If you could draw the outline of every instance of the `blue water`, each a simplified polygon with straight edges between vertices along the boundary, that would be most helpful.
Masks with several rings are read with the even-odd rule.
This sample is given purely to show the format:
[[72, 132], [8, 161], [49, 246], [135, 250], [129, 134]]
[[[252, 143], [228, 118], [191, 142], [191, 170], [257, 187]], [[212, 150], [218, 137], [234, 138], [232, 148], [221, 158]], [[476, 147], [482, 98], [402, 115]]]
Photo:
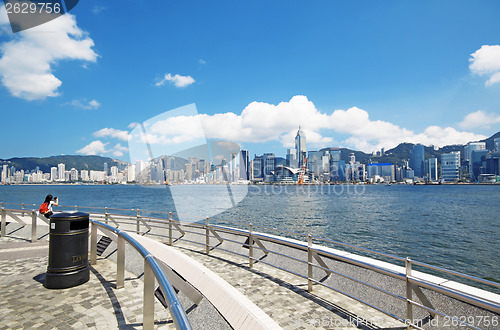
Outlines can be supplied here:
[[175, 205], [185, 200], [192, 214], [202, 219], [205, 215], [259, 225], [312, 235], [359, 246], [403, 257], [407, 257], [484, 278], [500, 281], [500, 185], [444, 185], [422, 186], [401, 185], [331, 186], [250, 186], [247, 195], [232, 208], [231, 200], [222, 197], [219, 203], [215, 196], [228, 188], [224, 186], [213, 187], [192, 185], [177, 187], [175, 204], [168, 187], [160, 186], [108, 185], [45, 185], [25, 186], [0, 186], [0, 202], [41, 204], [46, 194], [60, 196], [60, 204], [150, 210], [166, 212], [175, 210]]

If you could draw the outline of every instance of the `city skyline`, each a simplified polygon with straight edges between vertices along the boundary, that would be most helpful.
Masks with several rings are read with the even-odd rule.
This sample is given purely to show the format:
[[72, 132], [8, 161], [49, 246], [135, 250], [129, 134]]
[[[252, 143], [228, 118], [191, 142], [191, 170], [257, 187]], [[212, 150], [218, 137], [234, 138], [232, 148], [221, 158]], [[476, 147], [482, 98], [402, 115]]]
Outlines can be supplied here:
[[[186, 118], [187, 130], [176, 135], [158, 134], [159, 144], [174, 138], [185, 138], [190, 128], [197, 127], [191, 121], [201, 121], [207, 138], [225, 139], [239, 143], [244, 148], [260, 155], [270, 151], [283, 155], [293, 146], [297, 126], [303, 127], [309, 150], [332, 146], [344, 147], [370, 153], [382, 148], [389, 149], [403, 142], [440, 146], [481, 140], [500, 130], [500, 47], [498, 39], [500, 4], [494, 0], [477, 3], [451, 1], [410, 3], [391, 1], [382, 4], [364, 1], [354, 4], [322, 1], [312, 4], [296, 2], [246, 2], [214, 5], [200, 2], [195, 6], [182, 3], [164, 3], [159, 1], [107, 3], [89, 1], [80, 3], [68, 14], [38, 27], [14, 34], [10, 30], [4, 6], [0, 6], [0, 102], [4, 125], [0, 135], [3, 159], [25, 155], [37, 157], [65, 154], [94, 154], [130, 161], [128, 141], [134, 126], [167, 110], [195, 103], [200, 114]], [[124, 17], [135, 17], [133, 26]]]

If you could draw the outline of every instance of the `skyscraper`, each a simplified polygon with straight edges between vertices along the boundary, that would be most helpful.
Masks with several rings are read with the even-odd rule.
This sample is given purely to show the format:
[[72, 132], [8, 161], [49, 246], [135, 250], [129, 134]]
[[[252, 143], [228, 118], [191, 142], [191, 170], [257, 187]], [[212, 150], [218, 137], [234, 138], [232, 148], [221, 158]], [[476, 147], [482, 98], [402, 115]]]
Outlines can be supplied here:
[[423, 178], [424, 174], [424, 146], [420, 144], [416, 144], [418, 145], [415, 145], [410, 153], [410, 159], [409, 163], [410, 167], [414, 170], [414, 174], [416, 177]]
[[297, 155], [298, 166], [299, 168], [303, 166], [305, 162], [306, 158], [306, 154], [307, 150], [306, 145], [306, 138], [304, 132], [302, 131], [300, 125], [295, 138], [295, 144]]
[[63, 163], [59, 163], [58, 166], [58, 171], [57, 169], [58, 176], [58, 180], [63, 181], [65, 181], [65, 164]]
[[239, 178], [243, 180], [249, 180], [249, 154], [248, 150], [240, 150], [240, 157], [239, 161], [240, 173], [239, 171], [240, 176]]
[[454, 151], [454, 152], [443, 154], [441, 156], [441, 162], [442, 180], [445, 182], [454, 182], [460, 179], [460, 151]]

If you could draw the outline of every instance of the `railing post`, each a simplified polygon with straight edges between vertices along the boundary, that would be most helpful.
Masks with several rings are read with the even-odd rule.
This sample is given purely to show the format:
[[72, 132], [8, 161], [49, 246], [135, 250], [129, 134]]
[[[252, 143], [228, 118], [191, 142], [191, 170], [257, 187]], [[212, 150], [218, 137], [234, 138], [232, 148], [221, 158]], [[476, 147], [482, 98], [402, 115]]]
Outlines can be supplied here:
[[119, 289], [124, 287], [125, 264], [125, 240], [122, 236], [118, 235], [117, 244], [117, 277], [116, 288]]
[[137, 209], [137, 213], [136, 228], [136, 233], [139, 234], [140, 232], [140, 211], [141, 210]]
[[[24, 211], [25, 208], [25, 203], [22, 203], [21, 206], [22, 206], [22, 210]], [[22, 211], [22, 216], [24, 216], [24, 212], [23, 212]]]
[[109, 207], [105, 207], [105, 222], [107, 225], [109, 221], [108, 208]]
[[313, 290], [313, 285], [312, 280], [313, 272], [312, 261], [313, 257], [312, 252], [312, 238], [311, 234], [308, 234], [307, 240], [308, 244], [308, 249], [307, 247], [308, 255], [308, 292], [312, 292]]
[[408, 323], [407, 325], [407, 329], [414, 329], [411, 325], [413, 321], [413, 314], [412, 305], [410, 301], [411, 299], [412, 301], [412, 289], [410, 283], [409, 278], [411, 275], [412, 268], [411, 267], [411, 260], [408, 256], [405, 262], [405, 266], [406, 274], [405, 272], [406, 286], [406, 318]]
[[75, 211], [78, 211], [78, 208], [76, 204], [74, 208], [75, 208]]
[[31, 239], [31, 243], [35, 242], [37, 239], [37, 215], [35, 210], [32, 210], [32, 222]]
[[151, 267], [148, 262], [147, 257], [144, 260], [144, 287], [143, 310], [143, 329], [154, 329], [154, 294], [155, 278], [154, 273]]
[[172, 212], [169, 212], [169, 244], [171, 247], [173, 243], [172, 230], [172, 225], [173, 227], [172, 223], [173, 219], [172, 216]]
[[6, 211], [3, 206], [3, 201], [1, 204], [1, 237], [5, 237], [6, 235]]
[[92, 221], [91, 226], [91, 244], [90, 259], [90, 263], [91, 265], [95, 265], [97, 260], [97, 225], [95, 225]]
[[205, 234], [206, 242], [205, 241], [206, 249], [206, 254], [209, 255], [209, 249], [210, 249], [209, 245], [210, 241], [209, 232], [209, 217], [206, 218]]
[[249, 247], [249, 267], [252, 268], [253, 268], [254, 261], [253, 256], [253, 224], [250, 224], [249, 233], [249, 237], [248, 241]]

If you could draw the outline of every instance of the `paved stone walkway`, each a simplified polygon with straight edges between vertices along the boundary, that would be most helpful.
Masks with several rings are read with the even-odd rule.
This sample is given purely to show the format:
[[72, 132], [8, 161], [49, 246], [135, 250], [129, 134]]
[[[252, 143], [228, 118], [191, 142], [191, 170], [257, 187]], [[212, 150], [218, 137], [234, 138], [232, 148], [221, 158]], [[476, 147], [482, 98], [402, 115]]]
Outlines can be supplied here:
[[[59, 290], [50, 290], [43, 287], [43, 278], [47, 265], [48, 242], [44, 240], [31, 243], [10, 238], [0, 238], [0, 300], [2, 304], [0, 311], [0, 328], [16, 329], [21, 328], [60, 329], [79, 328], [111, 329], [116, 328], [142, 328], [143, 281], [130, 273], [126, 273], [125, 289], [115, 290], [116, 264], [107, 259], [99, 258], [97, 264], [91, 268], [90, 282], [77, 287]], [[216, 250], [207, 256], [186, 243], [177, 243], [176, 247], [212, 270], [248, 297], [285, 329], [378, 329], [382, 328], [401, 329], [403, 324], [356, 301], [320, 286], [315, 286], [313, 293], [307, 293], [307, 280], [258, 262], [251, 270], [243, 259]], [[170, 315], [159, 302], [155, 300], [155, 323], [158, 328], [173, 328]], [[195, 329], [204, 328], [199, 324], [192, 324]]]
[[[47, 289], [43, 286], [43, 278], [47, 265], [48, 243], [45, 241], [33, 243], [20, 242], [6, 238], [0, 238], [0, 329], [7, 329], [70, 329], [93, 328], [97, 329], [134, 328], [142, 327], [143, 285], [142, 280], [126, 272], [125, 288], [119, 290], [115, 289], [116, 264], [104, 259], [98, 260], [97, 264], [91, 267], [91, 274], [89, 282], [73, 288], [55, 290]], [[169, 312], [155, 299], [155, 323], [158, 328], [174, 328]]]
[[375, 329], [386, 328], [397, 329], [406, 328], [402, 323], [366, 305], [319, 285], [315, 285], [312, 293], [307, 293], [307, 280], [286, 272], [259, 262], [254, 264], [254, 268], [250, 269], [244, 259], [216, 250], [211, 252], [210, 256], [206, 256], [203, 251], [183, 242], [177, 242], [174, 246], [184, 253], [200, 262], [227, 281], [250, 299], [285, 329]]

